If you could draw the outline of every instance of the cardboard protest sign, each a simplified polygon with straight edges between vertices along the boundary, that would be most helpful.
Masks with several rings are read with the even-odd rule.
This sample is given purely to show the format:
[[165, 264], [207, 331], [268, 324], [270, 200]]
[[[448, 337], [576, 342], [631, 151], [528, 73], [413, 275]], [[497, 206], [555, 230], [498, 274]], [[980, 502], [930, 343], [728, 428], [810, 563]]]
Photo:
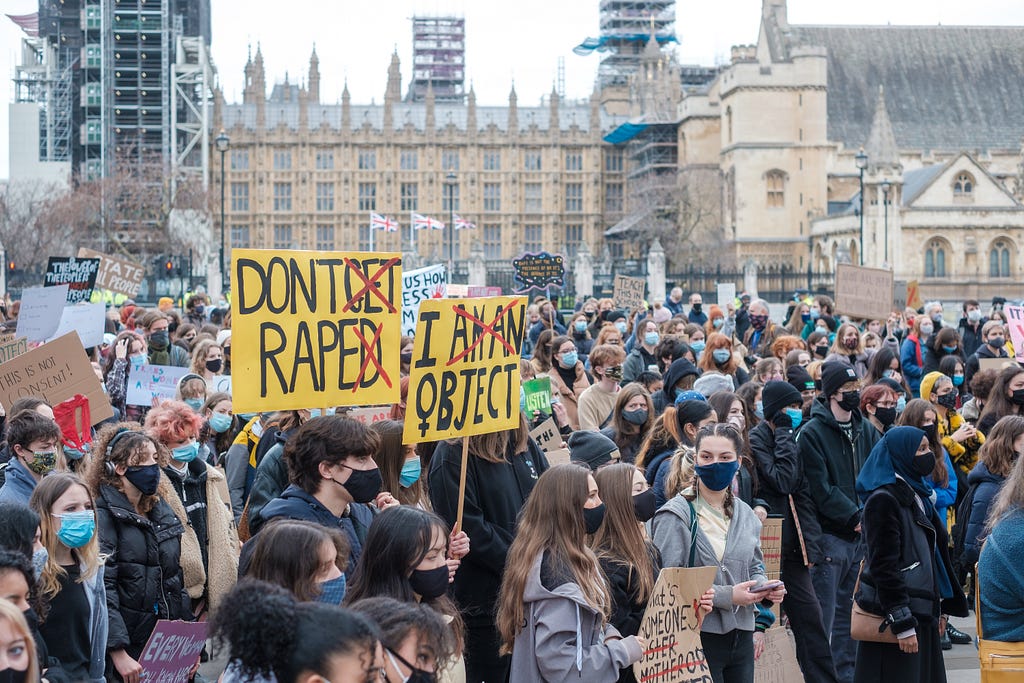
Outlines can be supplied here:
[[837, 264], [835, 276], [836, 312], [854, 318], [886, 320], [893, 308], [894, 279], [892, 270], [861, 267], [847, 264]]
[[100, 260], [95, 258], [56, 257], [50, 256], [44, 278], [44, 286], [68, 285], [68, 289], [66, 303], [72, 304], [80, 302], [88, 302], [91, 298], [98, 272]]
[[795, 653], [795, 645], [792, 633], [787, 628], [777, 625], [765, 631], [765, 649], [760, 658], [755, 661], [754, 683], [795, 683], [804, 680]]
[[997, 373], [1005, 367], [1012, 365], [1018, 365], [1018, 361], [1014, 358], [1010, 357], [1004, 358], [979, 358], [979, 370], [994, 369]]
[[468, 286], [466, 296], [472, 298], [496, 296], [502, 296], [502, 289], [498, 286]]
[[721, 308], [723, 312], [727, 312], [727, 306], [731, 305], [735, 306], [736, 288], [735, 283], [721, 283], [716, 285], [717, 295], [717, 305]]
[[538, 411], [545, 415], [551, 416], [552, 412], [551, 403], [552, 399], [551, 384], [551, 378], [543, 375], [532, 380], [528, 380], [522, 383], [526, 401], [526, 414], [531, 417], [534, 411]]
[[85, 395], [89, 399], [91, 420], [95, 424], [113, 416], [113, 411], [76, 333], [69, 333], [18, 356], [0, 365], [0, 404], [9, 407], [19, 398], [30, 396], [38, 396], [55, 405], [78, 394]]
[[912, 280], [907, 283], [906, 288], [906, 306], [917, 310], [922, 308], [924, 304], [920, 291], [920, 287], [917, 280]]
[[621, 275], [616, 275], [614, 283], [613, 296], [614, 304], [616, 308], [628, 310], [635, 310], [643, 305], [646, 282], [644, 278], [632, 277]]
[[530, 435], [536, 442], [541, 449], [546, 452], [550, 452], [561, 448], [563, 441], [562, 436], [553, 418], [549, 418], [530, 431]]
[[1024, 307], [1008, 305], [1004, 305], [1003, 311], [1007, 317], [1007, 325], [1015, 353], [1015, 357], [1018, 362], [1024, 361]]
[[68, 296], [67, 284], [58, 286], [27, 288], [23, 290], [16, 331], [17, 336], [24, 337], [29, 341], [41, 342], [53, 337], [58, 328]]
[[642, 658], [632, 666], [637, 681], [710, 681], [710, 670], [705, 659], [700, 638], [700, 626], [703, 619], [698, 607], [701, 595], [711, 586], [718, 568], [712, 567], [685, 568], [674, 567], [661, 570], [641, 623], [638, 635], [646, 640], [647, 648]]
[[374, 406], [370, 407], [353, 408], [344, 414], [348, 418], [354, 419], [368, 425], [390, 419], [391, 406]]
[[526, 297], [493, 297], [470, 299], [425, 300], [421, 303], [411, 367], [403, 443], [415, 443], [500, 431], [518, 426], [520, 418], [519, 391], [520, 381], [519, 368], [520, 350], [523, 343]]
[[144, 364], [137, 367], [131, 367], [129, 374], [126, 401], [127, 405], [152, 406], [154, 399], [165, 400], [172, 400], [176, 398], [177, 387], [181, 378], [190, 372], [188, 368]]
[[189, 679], [189, 673], [199, 658], [206, 643], [207, 631], [207, 622], [190, 622], [161, 620], [157, 623], [138, 660], [143, 670], [143, 679], [148, 683], [186, 683]]
[[558, 448], [546, 452], [545, 455], [548, 461], [549, 466], [553, 467], [553, 466], [561, 464], [569, 464], [571, 461], [571, 454], [569, 450], [570, 449]]
[[105, 326], [106, 309], [104, 302], [96, 303], [83, 303], [70, 306], [65, 306], [62, 312], [57, 330], [52, 336], [53, 338], [61, 336], [71, 331], [77, 332], [84, 347], [88, 348], [102, 345]]
[[27, 352], [28, 350], [27, 339], [23, 337], [11, 339], [7, 341], [0, 342], [0, 363], [3, 363]]
[[420, 302], [429, 298], [440, 299], [446, 297], [446, 280], [445, 267], [441, 264], [403, 272], [402, 281], [402, 335], [412, 336], [415, 332]]
[[514, 271], [514, 293], [525, 293], [532, 289], [544, 289], [552, 285], [560, 287], [564, 285], [564, 258], [560, 255], [553, 255], [545, 251], [536, 254], [526, 253], [513, 261]]
[[94, 286], [131, 297], [137, 296], [145, 275], [145, 270], [141, 265], [129, 260], [116, 257], [86, 248], [80, 248], [77, 254], [79, 258], [99, 258], [100, 262]]
[[232, 338], [248, 342], [233, 344], [232, 373], [239, 390], [232, 393], [236, 412], [301, 409], [314, 407], [394, 403], [399, 401], [402, 263], [400, 253], [299, 251], [234, 249], [233, 256]]
[[[762, 526], [760, 539], [766, 576], [768, 580], [780, 580], [781, 561], [782, 518], [773, 517], [765, 520]], [[776, 603], [771, 607], [778, 621], [780, 604]]]

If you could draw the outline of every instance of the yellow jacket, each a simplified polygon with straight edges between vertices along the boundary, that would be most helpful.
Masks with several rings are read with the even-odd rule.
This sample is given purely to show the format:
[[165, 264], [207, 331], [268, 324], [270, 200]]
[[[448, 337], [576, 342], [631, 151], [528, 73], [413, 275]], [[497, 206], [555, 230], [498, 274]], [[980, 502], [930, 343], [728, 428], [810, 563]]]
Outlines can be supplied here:
[[938, 428], [940, 439], [954, 464], [965, 472], [970, 472], [977, 462], [978, 458], [978, 452], [985, 439], [983, 434], [979, 431], [975, 436], [960, 443], [952, 439], [951, 435], [957, 431], [964, 423], [963, 417], [955, 411], [949, 409], [945, 418], [939, 417], [938, 422]]

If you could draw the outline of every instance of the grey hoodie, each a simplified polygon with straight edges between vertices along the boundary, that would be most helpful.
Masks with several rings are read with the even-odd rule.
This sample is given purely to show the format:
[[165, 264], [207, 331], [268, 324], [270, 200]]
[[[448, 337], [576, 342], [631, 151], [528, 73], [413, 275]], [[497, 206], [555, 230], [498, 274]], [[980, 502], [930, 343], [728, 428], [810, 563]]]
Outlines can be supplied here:
[[[698, 525], [694, 566], [718, 566], [718, 571], [713, 583], [714, 594], [713, 611], [704, 619], [701, 630], [712, 634], [724, 634], [737, 629], [747, 631], [754, 631], [756, 609], [754, 605], [737, 606], [732, 603], [732, 590], [734, 585], [754, 579], [760, 586], [766, 579], [760, 542], [761, 523], [747, 504], [734, 496], [733, 501], [733, 515], [728, 531], [723, 559], [720, 564], [708, 539]], [[652, 540], [662, 554], [663, 567], [688, 567], [691, 540], [690, 529], [691, 524], [690, 507], [682, 494], [677, 494], [659, 509], [652, 520]]]
[[[524, 591], [525, 625], [515, 639], [512, 656], [510, 680], [516, 683], [532, 683], [581, 681], [587, 683], [615, 683], [619, 678], [620, 670], [639, 660], [643, 654], [636, 637], [632, 636], [619, 640], [619, 632], [602, 618], [586, 600], [580, 587], [574, 582], [556, 578], [545, 563], [542, 580], [542, 553], [534, 561]], [[545, 583], [556, 587], [546, 588]]]

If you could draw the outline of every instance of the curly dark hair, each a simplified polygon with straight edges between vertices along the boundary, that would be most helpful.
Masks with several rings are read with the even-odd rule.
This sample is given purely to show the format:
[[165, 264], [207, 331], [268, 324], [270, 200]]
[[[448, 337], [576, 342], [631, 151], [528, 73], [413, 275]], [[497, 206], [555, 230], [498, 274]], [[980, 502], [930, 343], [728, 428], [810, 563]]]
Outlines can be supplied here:
[[361, 600], [350, 606], [352, 610], [367, 617], [380, 628], [382, 645], [393, 652], [399, 650], [409, 634], [415, 634], [420, 642], [424, 644], [437, 660], [437, 670], [445, 670], [456, 653], [456, 644], [452, 630], [441, 615], [427, 605], [415, 602], [404, 602], [388, 597], [374, 597]]
[[288, 469], [290, 482], [311, 494], [317, 491], [323, 479], [319, 471], [319, 464], [324, 463], [334, 465], [342, 462], [348, 458], [371, 457], [380, 449], [380, 437], [368, 426], [356, 420], [341, 416], [327, 415], [308, 421], [298, 428], [285, 444], [283, 457]]
[[346, 609], [319, 603], [299, 603], [285, 588], [252, 579], [243, 579], [227, 595], [210, 619], [210, 636], [217, 651], [226, 646], [229, 652], [228, 661], [237, 668], [244, 680], [273, 675], [278, 683], [294, 683], [303, 672], [311, 672], [326, 678], [333, 657], [353, 654], [372, 662], [379, 637], [378, 629], [366, 617]]

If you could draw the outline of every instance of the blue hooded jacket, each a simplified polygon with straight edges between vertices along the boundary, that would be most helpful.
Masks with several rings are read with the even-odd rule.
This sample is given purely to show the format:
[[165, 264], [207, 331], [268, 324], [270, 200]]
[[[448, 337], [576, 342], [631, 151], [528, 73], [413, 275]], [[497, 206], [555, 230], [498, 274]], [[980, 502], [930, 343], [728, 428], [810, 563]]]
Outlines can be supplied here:
[[31, 474], [18, 457], [13, 455], [6, 468], [6, 479], [0, 490], [0, 502], [12, 502], [27, 506], [37, 483]]

